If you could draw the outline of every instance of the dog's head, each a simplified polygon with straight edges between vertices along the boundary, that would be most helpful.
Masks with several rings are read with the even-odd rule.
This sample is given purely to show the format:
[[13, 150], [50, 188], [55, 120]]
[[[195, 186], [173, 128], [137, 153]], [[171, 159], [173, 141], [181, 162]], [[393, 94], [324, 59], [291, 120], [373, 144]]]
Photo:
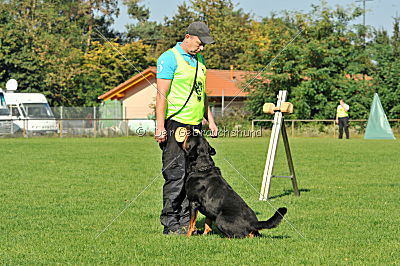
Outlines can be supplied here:
[[201, 133], [199, 130], [194, 129], [186, 128], [186, 135], [183, 140], [182, 148], [185, 152], [188, 157], [189, 163], [192, 166], [197, 165], [197, 167], [203, 168], [207, 166], [214, 165], [214, 163], [211, 157], [215, 155], [216, 153], [215, 149], [211, 146]]

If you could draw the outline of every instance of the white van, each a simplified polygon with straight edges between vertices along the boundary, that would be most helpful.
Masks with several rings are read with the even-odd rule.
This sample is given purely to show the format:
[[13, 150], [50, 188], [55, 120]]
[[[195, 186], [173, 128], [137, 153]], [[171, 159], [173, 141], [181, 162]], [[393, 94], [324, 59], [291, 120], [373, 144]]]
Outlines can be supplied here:
[[14, 93], [17, 86], [16, 80], [13, 86], [7, 86], [7, 90], [4, 94], [4, 99], [7, 106], [13, 122], [12, 128], [14, 132], [25, 130], [28, 133], [53, 133], [58, 131], [56, 120], [54, 116], [45, 96], [40, 93]]
[[12, 134], [12, 129], [11, 124], [12, 126], [11, 120], [11, 116], [9, 112], [9, 110], [6, 104], [3, 90], [1, 88], [0, 90], [0, 135], [7, 134]]

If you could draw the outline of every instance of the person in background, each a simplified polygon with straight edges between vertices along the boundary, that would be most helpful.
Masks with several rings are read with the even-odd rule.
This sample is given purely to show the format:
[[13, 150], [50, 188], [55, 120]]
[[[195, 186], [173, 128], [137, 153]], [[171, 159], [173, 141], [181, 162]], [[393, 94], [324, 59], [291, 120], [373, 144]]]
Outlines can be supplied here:
[[349, 105], [345, 103], [343, 99], [342, 100], [341, 98], [340, 103], [337, 108], [336, 117], [336, 122], [339, 126], [339, 139], [342, 139], [343, 137], [343, 130], [344, 130], [346, 135], [346, 139], [349, 139], [349, 114], [348, 116]]

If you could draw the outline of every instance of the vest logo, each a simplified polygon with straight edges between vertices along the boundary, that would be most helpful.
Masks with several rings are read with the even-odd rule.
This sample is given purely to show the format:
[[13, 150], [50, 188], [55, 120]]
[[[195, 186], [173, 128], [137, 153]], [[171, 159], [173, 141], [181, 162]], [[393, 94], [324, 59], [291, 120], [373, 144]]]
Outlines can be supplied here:
[[195, 85], [194, 86], [194, 91], [196, 92], [197, 96], [197, 100], [200, 102], [202, 98], [202, 93], [204, 89], [204, 86], [202, 82], [201, 81], [197, 81]]

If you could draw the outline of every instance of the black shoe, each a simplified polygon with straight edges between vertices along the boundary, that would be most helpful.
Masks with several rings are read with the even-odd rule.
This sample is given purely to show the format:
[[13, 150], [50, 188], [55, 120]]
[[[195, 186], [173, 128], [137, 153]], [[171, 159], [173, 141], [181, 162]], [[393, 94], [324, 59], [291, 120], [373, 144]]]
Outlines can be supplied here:
[[[171, 230], [166, 227], [164, 227], [163, 234], [168, 235], [186, 235], [188, 231], [188, 227], [181, 227], [177, 229], [173, 230], [171, 228]], [[198, 231], [197, 229], [193, 231], [192, 235], [198, 235], [202, 234], [202, 231]]]
[[169, 231], [168, 227], [164, 226], [163, 233], [163, 234], [167, 235], [168, 234], [170, 230]]
[[163, 234], [168, 235], [186, 235], [187, 233], [187, 228], [183, 227], [175, 229], [170, 229], [166, 227], [164, 227]]

